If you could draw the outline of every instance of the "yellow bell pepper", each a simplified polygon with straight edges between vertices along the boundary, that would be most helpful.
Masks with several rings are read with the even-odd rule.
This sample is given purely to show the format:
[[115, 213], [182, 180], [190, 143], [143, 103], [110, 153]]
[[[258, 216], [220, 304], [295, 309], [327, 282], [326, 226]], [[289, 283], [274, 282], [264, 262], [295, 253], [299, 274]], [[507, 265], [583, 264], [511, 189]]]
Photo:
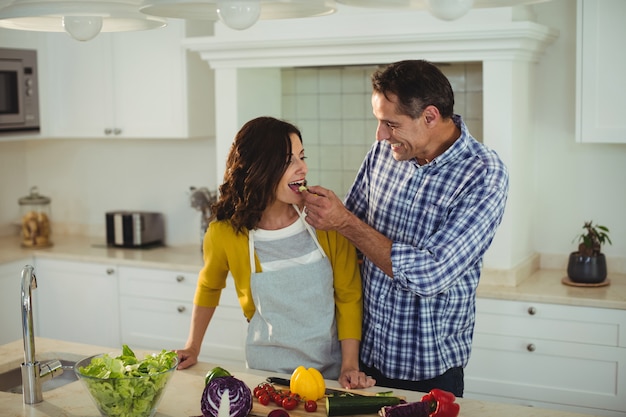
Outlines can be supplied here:
[[290, 391], [299, 395], [304, 399], [316, 401], [319, 399], [324, 397], [325, 391], [325, 383], [322, 375], [316, 368], [310, 368], [306, 369], [304, 366], [300, 366], [295, 369], [290, 378]]

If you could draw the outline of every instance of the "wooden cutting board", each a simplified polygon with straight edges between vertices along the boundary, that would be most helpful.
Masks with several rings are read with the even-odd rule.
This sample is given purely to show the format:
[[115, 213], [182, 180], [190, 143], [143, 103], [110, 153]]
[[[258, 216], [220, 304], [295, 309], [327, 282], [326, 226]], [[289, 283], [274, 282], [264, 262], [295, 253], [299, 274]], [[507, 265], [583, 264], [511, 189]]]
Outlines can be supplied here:
[[[296, 409], [292, 410], [286, 410], [290, 417], [327, 417], [325, 397], [317, 401], [317, 410], [314, 412], [308, 412], [304, 409], [304, 405], [302, 403], [298, 405]], [[273, 410], [282, 408], [271, 402], [268, 406], [261, 405], [256, 398], [253, 398], [253, 407], [250, 416], [267, 417], [268, 413]], [[362, 391], [358, 390], [349, 390], [337, 389], [337, 390], [369, 396], [376, 396], [375, 392]], [[279, 385], [273, 384], [278, 389], [288, 389], [288, 387], [284, 387]], [[374, 416], [373, 414], [365, 415], [370, 417]]]

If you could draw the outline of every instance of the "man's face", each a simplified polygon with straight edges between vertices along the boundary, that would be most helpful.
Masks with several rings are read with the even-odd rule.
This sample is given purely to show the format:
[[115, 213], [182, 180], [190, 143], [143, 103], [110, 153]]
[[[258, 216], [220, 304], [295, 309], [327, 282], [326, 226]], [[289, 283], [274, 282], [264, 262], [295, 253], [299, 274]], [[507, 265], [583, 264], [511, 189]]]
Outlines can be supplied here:
[[417, 119], [413, 119], [406, 115], [398, 113], [396, 103], [398, 98], [394, 95], [388, 93], [389, 99], [383, 94], [375, 91], [372, 95], [372, 104], [373, 114], [378, 121], [376, 136], [376, 141], [386, 141], [392, 149], [394, 159], [401, 161], [421, 157], [429, 141], [428, 131], [424, 122], [424, 114]]

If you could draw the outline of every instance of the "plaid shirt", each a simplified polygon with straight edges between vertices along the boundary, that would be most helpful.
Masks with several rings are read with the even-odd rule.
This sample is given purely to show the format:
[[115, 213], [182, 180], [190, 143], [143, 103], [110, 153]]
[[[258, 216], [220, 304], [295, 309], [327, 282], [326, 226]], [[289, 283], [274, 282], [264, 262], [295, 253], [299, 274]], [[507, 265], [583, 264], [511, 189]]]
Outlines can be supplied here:
[[462, 132], [460, 138], [442, 154], [426, 165], [420, 166], [414, 161], [397, 161], [393, 158], [389, 143], [376, 142], [368, 153], [346, 198], [346, 207], [362, 220], [392, 240], [391, 258], [394, 278], [388, 276], [365, 257], [363, 264], [364, 317], [361, 358], [365, 365], [376, 368], [389, 378], [418, 381], [436, 377], [453, 367], [464, 367], [469, 360], [475, 320], [475, 295], [480, 275], [483, 255], [489, 246], [503, 215], [508, 191], [508, 171], [495, 153], [471, 137], [460, 116], [452, 117]]

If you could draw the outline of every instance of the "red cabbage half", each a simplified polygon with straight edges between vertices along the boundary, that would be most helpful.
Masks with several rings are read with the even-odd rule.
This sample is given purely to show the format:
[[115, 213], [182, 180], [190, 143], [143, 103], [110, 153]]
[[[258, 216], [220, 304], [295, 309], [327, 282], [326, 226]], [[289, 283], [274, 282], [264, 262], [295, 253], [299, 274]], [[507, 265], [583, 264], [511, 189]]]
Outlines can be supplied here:
[[227, 390], [230, 404], [230, 417], [245, 417], [252, 411], [252, 393], [248, 386], [242, 381], [232, 376], [214, 377], [205, 387], [201, 399], [201, 410], [204, 417], [218, 417], [218, 412], [223, 394]]

